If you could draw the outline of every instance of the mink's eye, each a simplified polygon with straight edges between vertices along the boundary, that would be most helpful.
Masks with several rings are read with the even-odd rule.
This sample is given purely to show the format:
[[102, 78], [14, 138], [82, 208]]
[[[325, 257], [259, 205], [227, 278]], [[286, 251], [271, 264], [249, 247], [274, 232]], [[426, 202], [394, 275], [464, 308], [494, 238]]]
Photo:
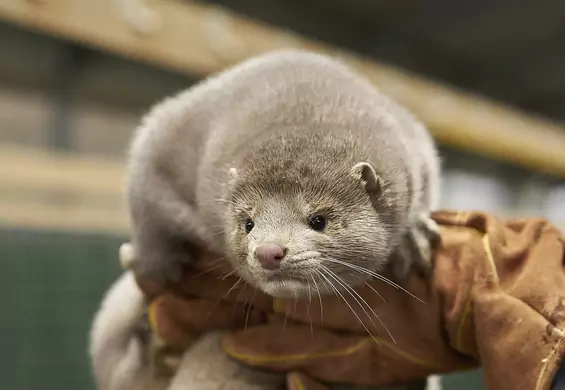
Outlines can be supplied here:
[[320, 215], [315, 215], [309, 218], [309, 225], [313, 230], [318, 231], [323, 231], [325, 228], [327, 224], [326, 218]]
[[246, 233], [250, 233], [254, 226], [254, 224], [253, 220], [249, 219], [247, 219], [244, 224]]

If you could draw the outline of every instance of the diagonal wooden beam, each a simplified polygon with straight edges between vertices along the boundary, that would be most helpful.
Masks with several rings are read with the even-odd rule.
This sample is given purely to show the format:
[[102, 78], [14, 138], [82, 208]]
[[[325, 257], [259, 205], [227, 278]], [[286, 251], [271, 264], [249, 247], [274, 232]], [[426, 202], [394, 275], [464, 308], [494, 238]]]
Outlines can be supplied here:
[[408, 107], [427, 123], [438, 141], [449, 146], [565, 178], [565, 129], [559, 125], [421, 78], [368, 59], [299, 36], [293, 33], [254, 22], [224, 9], [188, 1], [158, 0], [150, 2], [150, 9], [136, 8], [137, 0], [1, 0], [0, 5], [0, 18], [36, 30], [112, 52], [117, 54], [189, 74], [202, 76], [218, 71], [247, 57], [267, 51], [285, 47], [301, 48], [338, 55], [363, 72], [384, 91]]
[[124, 166], [121, 161], [112, 161], [98, 157], [87, 157], [81, 154], [48, 152], [39, 149], [0, 145], [0, 212], [0, 225], [30, 229], [44, 229], [92, 233], [99, 232], [124, 235], [128, 232], [129, 224], [124, 191], [125, 187]]

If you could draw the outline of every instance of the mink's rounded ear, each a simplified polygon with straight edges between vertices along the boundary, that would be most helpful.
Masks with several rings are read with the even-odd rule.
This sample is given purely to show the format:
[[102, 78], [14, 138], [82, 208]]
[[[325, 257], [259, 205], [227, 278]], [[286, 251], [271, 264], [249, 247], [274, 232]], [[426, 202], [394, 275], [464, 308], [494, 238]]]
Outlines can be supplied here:
[[382, 179], [378, 176], [373, 168], [369, 163], [365, 162], [361, 162], [354, 165], [350, 172], [351, 174], [356, 180], [360, 181], [364, 188], [371, 197], [378, 197], [382, 194], [383, 188], [383, 184]]
[[236, 168], [233, 167], [229, 169], [228, 174], [228, 185], [231, 187], [233, 187], [239, 176]]

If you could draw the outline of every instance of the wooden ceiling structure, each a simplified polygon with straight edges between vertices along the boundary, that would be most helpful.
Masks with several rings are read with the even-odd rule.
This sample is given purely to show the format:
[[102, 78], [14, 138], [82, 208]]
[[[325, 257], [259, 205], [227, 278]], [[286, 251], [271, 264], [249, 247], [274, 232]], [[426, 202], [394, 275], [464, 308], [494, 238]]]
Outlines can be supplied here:
[[[446, 147], [494, 159], [563, 179], [565, 173], [565, 2], [555, 0], [525, 1], [478, 0], [474, 2], [438, 0], [419, 2], [415, 0], [248, 0], [244, 1], [136, 0], [0, 0], [0, 21], [64, 40], [195, 78], [203, 77], [253, 55], [278, 48], [292, 47], [324, 52], [339, 56], [365, 74], [383, 90], [408, 107], [426, 122], [437, 140]], [[0, 220], [11, 226], [122, 233], [129, 231], [123, 201], [123, 162], [82, 155], [0, 145], [0, 176], [5, 179], [0, 187], [5, 199], [0, 199]], [[77, 204], [60, 202], [62, 192]], [[45, 200], [50, 194], [60, 203], [47, 204]]]
[[[565, 1], [541, 0], [535, 3], [524, 0], [492, 1], [482, 0], [474, 2], [435, 0], [430, 2], [350, 0], [263, 0], [199, 2], [183, 0], [4, 0], [0, 4], [0, 19], [52, 35], [193, 76], [201, 77], [224, 68], [252, 55], [283, 47], [297, 47], [339, 55], [366, 74], [385, 91], [410, 108], [428, 124], [439, 142], [445, 145], [545, 173], [565, 178], [565, 132], [562, 126], [546, 119], [565, 120], [561, 104], [565, 81], [562, 63], [565, 59], [562, 36]], [[467, 91], [496, 99], [498, 103], [471, 95]], [[524, 109], [547, 118], [534, 118]], [[511, 109], [499, 102], [521, 109]]]

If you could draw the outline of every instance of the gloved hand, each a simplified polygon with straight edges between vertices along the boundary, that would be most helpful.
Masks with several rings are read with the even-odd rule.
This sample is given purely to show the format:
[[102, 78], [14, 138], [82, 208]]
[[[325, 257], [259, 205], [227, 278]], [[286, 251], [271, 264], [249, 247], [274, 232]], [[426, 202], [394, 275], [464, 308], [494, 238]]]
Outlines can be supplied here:
[[[520, 389], [548, 390], [565, 348], [563, 328], [565, 318], [565, 276], [563, 270], [563, 245], [561, 233], [542, 219], [501, 221], [485, 213], [437, 212], [434, 217], [440, 226], [441, 243], [435, 255], [432, 279], [413, 274], [404, 286], [411, 294], [375, 279], [353, 292], [342, 291], [336, 296], [323, 297], [321, 305], [314, 286], [311, 299], [299, 301], [272, 300], [263, 294], [246, 286], [243, 291], [230, 290], [236, 278], [217, 279], [230, 271], [226, 263], [219, 266], [213, 256], [203, 253], [201, 267], [210, 271], [187, 270], [187, 279], [176, 285], [157, 288], [139, 280], [140, 284], [152, 302], [151, 307], [153, 328], [160, 338], [182, 351], [195, 336], [212, 329], [231, 329], [224, 341], [225, 351], [236, 360], [252, 366], [287, 373], [288, 389], [324, 389], [323, 383], [344, 383], [375, 386], [421, 379], [432, 373], [443, 373], [483, 365], [488, 388], [493, 390]], [[251, 303], [244, 307], [241, 302]]]
[[[186, 269], [183, 277], [179, 282], [160, 285], [149, 279], [136, 277], [138, 285], [148, 300], [148, 316], [149, 324], [155, 335], [169, 350], [181, 353], [197, 338], [207, 331], [214, 330], [242, 329], [266, 322], [267, 318], [265, 313], [272, 310], [272, 298], [242, 282], [240, 278], [234, 275], [229, 264], [210, 253], [202, 251], [196, 268]], [[120, 250], [120, 261], [124, 268], [130, 268], [135, 259], [134, 248], [129, 244], [123, 244]]]
[[[564, 248], [561, 233], [542, 219], [517, 219], [504, 222], [491, 215], [480, 213], [437, 212], [434, 217], [440, 227], [441, 243], [435, 255], [433, 279], [425, 279], [414, 274], [404, 287], [427, 303], [423, 304], [402, 291], [375, 280], [353, 293], [341, 292], [348, 304], [339, 296], [323, 299], [323, 316], [316, 296], [307, 302], [277, 301], [270, 323], [231, 333], [224, 341], [225, 350], [232, 357], [251, 366], [284, 372], [298, 372], [322, 382], [364, 385], [380, 385], [422, 378], [431, 373], [443, 373], [483, 364], [487, 388], [491, 390], [524, 389], [548, 390], [565, 350], [565, 275], [563, 267]], [[369, 320], [374, 311], [388, 328], [389, 336], [377, 319]], [[288, 316], [286, 327], [279, 324]]]

